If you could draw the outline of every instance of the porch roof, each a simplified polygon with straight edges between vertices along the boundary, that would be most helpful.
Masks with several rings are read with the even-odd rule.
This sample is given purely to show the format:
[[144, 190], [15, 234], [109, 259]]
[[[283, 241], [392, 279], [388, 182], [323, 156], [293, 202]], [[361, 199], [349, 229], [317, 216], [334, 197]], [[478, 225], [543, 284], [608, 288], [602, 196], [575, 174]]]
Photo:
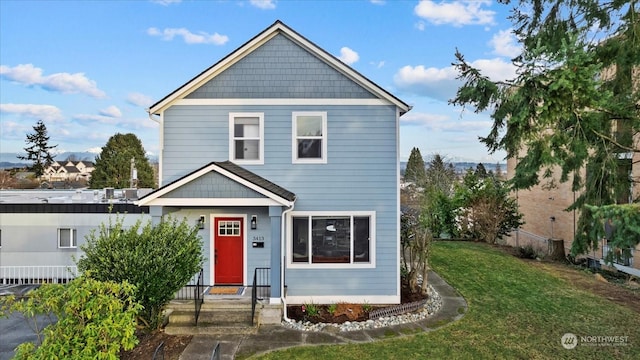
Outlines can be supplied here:
[[[291, 206], [295, 201], [296, 195], [274, 183], [229, 161], [212, 162], [162, 187], [140, 198], [135, 204], [142, 206], [265, 206], [272, 205]], [[218, 196], [211, 197], [206, 194], [197, 197], [191, 196], [171, 197], [170, 193], [179, 190], [211, 173], [217, 174], [237, 184], [251, 192], [256, 193], [257, 197], [248, 197]]]

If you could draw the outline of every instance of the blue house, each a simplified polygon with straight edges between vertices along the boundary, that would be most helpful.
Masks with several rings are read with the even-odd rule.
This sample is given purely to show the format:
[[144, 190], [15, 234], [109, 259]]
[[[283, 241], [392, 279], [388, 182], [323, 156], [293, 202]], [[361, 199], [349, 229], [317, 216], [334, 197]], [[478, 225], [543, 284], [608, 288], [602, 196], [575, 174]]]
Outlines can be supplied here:
[[200, 223], [206, 261], [204, 271], [205, 283], [213, 285], [252, 284], [255, 268], [270, 267], [271, 303], [332, 303], [337, 302], [391, 304], [400, 302], [400, 270], [399, 117], [411, 109], [408, 105], [281, 22], [277, 21], [240, 47], [150, 107], [149, 114], [160, 123], [160, 188], [138, 200], [139, 206], [147, 206], [155, 222], [167, 214]]

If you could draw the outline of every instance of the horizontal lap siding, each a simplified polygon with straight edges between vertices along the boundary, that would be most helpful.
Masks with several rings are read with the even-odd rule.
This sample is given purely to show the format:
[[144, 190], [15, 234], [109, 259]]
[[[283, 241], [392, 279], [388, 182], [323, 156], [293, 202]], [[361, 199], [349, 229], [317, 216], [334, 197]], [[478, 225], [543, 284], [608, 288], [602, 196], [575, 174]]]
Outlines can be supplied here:
[[[295, 211], [376, 211], [376, 269], [287, 269], [286, 276], [288, 294], [293, 296], [320, 295], [397, 295], [398, 268], [397, 249], [397, 227], [398, 223], [397, 204], [397, 157], [395, 107], [389, 106], [204, 106], [175, 106], [165, 111], [164, 122], [163, 183], [168, 183], [211, 161], [229, 160], [229, 144], [228, 113], [233, 112], [263, 112], [265, 124], [264, 165], [241, 165], [247, 169], [297, 194]], [[328, 164], [292, 164], [292, 114], [296, 111], [326, 111], [328, 124]], [[345, 279], [349, 284], [344, 287]]]
[[[108, 226], [110, 220], [113, 224], [117, 218], [122, 219], [124, 228], [132, 227], [137, 221], [142, 221], [143, 226], [151, 217], [147, 214], [98, 214], [63, 213], [4, 213], [0, 218], [0, 227], [2, 231], [2, 246], [0, 250], [0, 266], [60, 266], [75, 265], [74, 256], [77, 260], [83, 253], [80, 247], [86, 243], [86, 238], [94, 230], [98, 237], [101, 223]], [[75, 229], [76, 233], [77, 248], [58, 248], [58, 228], [70, 228]]]

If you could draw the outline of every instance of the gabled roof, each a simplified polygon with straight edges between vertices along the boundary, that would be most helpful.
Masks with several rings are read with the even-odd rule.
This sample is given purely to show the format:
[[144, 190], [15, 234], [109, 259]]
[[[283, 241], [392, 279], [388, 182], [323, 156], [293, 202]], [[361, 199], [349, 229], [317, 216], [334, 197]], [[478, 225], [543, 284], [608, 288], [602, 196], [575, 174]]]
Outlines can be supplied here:
[[209, 199], [205, 198], [191, 199], [179, 198], [181, 199], [160, 199], [165, 195], [211, 172], [215, 172], [232, 180], [262, 195], [266, 198], [264, 201], [253, 199], [243, 199], [247, 201], [241, 205], [254, 206], [276, 205], [291, 206], [295, 201], [297, 195], [262, 177], [239, 166], [229, 161], [222, 162], [212, 162], [166, 185], [140, 198], [135, 204], [142, 206], [165, 205], [191, 205], [195, 206], [204, 205], [218, 205], [222, 206], [233, 205], [239, 205], [235, 203], [225, 203], [225, 201], [234, 201], [229, 199]]
[[279, 20], [231, 53], [153, 105], [148, 110], [149, 114], [159, 114], [170, 106], [175, 101], [183, 98], [252, 52], [266, 42], [278, 34], [282, 34], [293, 40], [301, 46], [321, 59], [329, 65], [380, 98], [388, 101], [399, 108], [402, 115], [410, 110], [411, 106], [405, 103], [358, 72], [318, 46], [293, 30]]

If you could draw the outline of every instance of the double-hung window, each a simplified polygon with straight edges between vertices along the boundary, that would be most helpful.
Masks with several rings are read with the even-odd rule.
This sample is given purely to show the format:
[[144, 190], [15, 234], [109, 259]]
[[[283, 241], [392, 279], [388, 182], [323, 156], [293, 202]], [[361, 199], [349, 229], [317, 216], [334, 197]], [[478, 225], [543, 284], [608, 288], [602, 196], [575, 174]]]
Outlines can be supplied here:
[[327, 163], [327, 112], [294, 112], [292, 115], [293, 128], [292, 145], [292, 163]]
[[264, 164], [264, 113], [229, 113], [229, 120], [230, 137], [229, 144], [229, 158], [233, 161], [239, 164]]
[[290, 267], [322, 267], [326, 266], [333, 267], [374, 267], [375, 257], [375, 212], [357, 212], [353, 213], [345, 212], [326, 213], [322, 212], [296, 212], [291, 217], [289, 232]]
[[58, 228], [58, 248], [77, 248], [76, 234], [76, 230], [72, 228]]

